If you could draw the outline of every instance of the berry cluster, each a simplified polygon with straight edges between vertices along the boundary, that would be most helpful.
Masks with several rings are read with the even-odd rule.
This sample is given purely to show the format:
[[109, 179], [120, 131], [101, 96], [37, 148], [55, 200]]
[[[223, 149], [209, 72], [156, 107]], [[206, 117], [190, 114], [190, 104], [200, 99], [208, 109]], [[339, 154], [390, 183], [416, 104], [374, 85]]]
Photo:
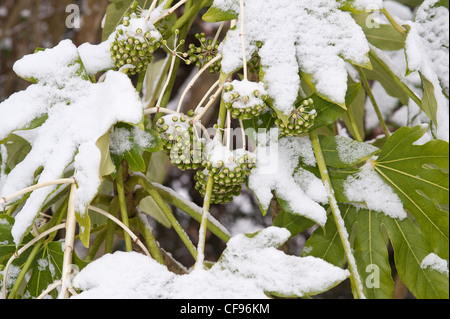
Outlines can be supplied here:
[[227, 108], [231, 113], [232, 117], [236, 119], [240, 119], [244, 120], [259, 116], [262, 110], [266, 108], [264, 101], [267, 97], [267, 93], [262, 82], [257, 83], [244, 80], [240, 81], [236, 80], [225, 86], [224, 90], [223, 99]]
[[147, 68], [148, 64], [152, 61], [154, 52], [159, 48], [161, 44], [160, 41], [162, 37], [156, 28], [151, 23], [140, 17], [137, 5], [133, 5], [130, 11], [123, 17], [123, 23], [116, 28], [116, 33], [114, 41], [111, 44], [111, 57], [118, 69], [126, 65], [132, 65], [136, 68], [130, 68], [128, 73], [132, 75], [140, 72], [144, 72]]
[[[200, 46], [198, 47], [194, 44], [189, 44], [189, 50], [183, 54], [187, 65], [195, 64], [198, 68], [202, 68], [204, 65], [212, 60], [217, 56], [218, 52], [219, 44], [213, 43], [213, 39], [207, 39], [205, 33], [200, 33], [195, 35], [199, 42], [200, 42]], [[209, 71], [213, 74], [220, 71], [220, 61], [219, 61], [210, 66]]]
[[299, 107], [295, 110], [289, 115], [287, 126], [283, 120], [278, 117], [275, 121], [280, 129], [283, 136], [297, 136], [304, 133], [307, 133], [312, 126], [314, 125], [314, 121], [317, 115], [317, 113], [314, 108], [314, 104], [313, 99], [309, 98], [302, 101]]
[[158, 119], [156, 127], [162, 138], [164, 149], [173, 164], [180, 168], [181, 170], [196, 169], [200, 168], [203, 161], [203, 152], [205, 144], [205, 140], [199, 137], [195, 127], [191, 122], [191, 117], [181, 114], [172, 114]]
[[[256, 158], [250, 153], [242, 149], [231, 152], [222, 146], [218, 147], [216, 145], [216, 149], [213, 152], [208, 154], [206, 159], [203, 164], [205, 168], [203, 171], [198, 171], [195, 176], [196, 184], [196, 188], [202, 196], [205, 196], [208, 178], [210, 175], [214, 180], [214, 184], [212, 193], [210, 199], [211, 203], [220, 204], [226, 203], [232, 201], [234, 196], [239, 196], [243, 185], [250, 174], [256, 163]], [[217, 156], [219, 151], [230, 157], [224, 161], [223, 159], [217, 159], [224, 156]]]

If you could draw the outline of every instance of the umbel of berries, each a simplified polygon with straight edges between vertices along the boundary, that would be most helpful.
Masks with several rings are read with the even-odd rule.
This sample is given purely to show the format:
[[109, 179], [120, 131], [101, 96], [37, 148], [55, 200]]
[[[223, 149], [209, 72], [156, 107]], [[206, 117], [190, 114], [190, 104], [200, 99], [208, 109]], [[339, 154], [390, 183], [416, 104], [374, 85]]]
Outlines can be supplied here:
[[176, 114], [167, 115], [159, 119], [158, 119], [156, 127], [162, 138], [163, 142], [163, 147], [171, 162], [182, 170], [194, 169], [198, 169], [201, 165], [203, 161], [203, 151], [205, 144], [205, 139], [199, 137], [197, 130], [191, 122], [192, 118], [183, 114], [174, 113]]
[[[213, 39], [207, 39], [205, 33], [200, 33], [195, 35], [196, 39], [200, 42], [200, 46], [197, 47], [194, 43], [189, 45], [189, 50], [183, 54], [187, 65], [195, 64], [197, 67], [201, 68], [207, 63], [214, 59], [218, 53], [219, 44], [215, 43]], [[213, 74], [220, 71], [220, 61], [218, 61], [209, 66], [209, 71]]]
[[111, 57], [114, 62], [116, 67], [120, 69], [122, 67], [126, 65], [131, 65], [135, 68], [129, 68], [129, 74], [132, 75], [146, 70], [149, 63], [152, 61], [154, 52], [160, 47], [161, 43], [160, 43], [162, 36], [153, 24], [138, 15], [137, 10], [133, 7], [131, 13], [128, 13], [123, 19], [123, 23], [116, 28], [116, 33], [114, 41], [111, 44]]
[[215, 204], [221, 204], [229, 202], [233, 200], [233, 196], [238, 196], [242, 190], [242, 185], [246, 180], [255, 166], [256, 160], [255, 155], [243, 149], [232, 151], [216, 141], [211, 141], [206, 145], [205, 152], [205, 160], [202, 165], [206, 168], [202, 171], [198, 171], [195, 176], [196, 184], [196, 188], [202, 196], [205, 196], [208, 177], [212, 176], [214, 183], [210, 201]]
[[253, 117], [257, 117], [265, 107], [264, 99], [265, 101], [267, 98], [267, 92], [263, 83], [261, 82], [252, 82], [245, 79], [241, 81], [237, 80], [225, 85], [223, 99], [228, 110], [230, 111], [233, 118], [245, 120]]
[[314, 101], [310, 98], [303, 100], [298, 108], [291, 112], [287, 119], [287, 124], [279, 116], [275, 121], [277, 125], [281, 131], [282, 136], [297, 136], [302, 134], [307, 133], [314, 124], [314, 121], [317, 116], [317, 112], [314, 107]]

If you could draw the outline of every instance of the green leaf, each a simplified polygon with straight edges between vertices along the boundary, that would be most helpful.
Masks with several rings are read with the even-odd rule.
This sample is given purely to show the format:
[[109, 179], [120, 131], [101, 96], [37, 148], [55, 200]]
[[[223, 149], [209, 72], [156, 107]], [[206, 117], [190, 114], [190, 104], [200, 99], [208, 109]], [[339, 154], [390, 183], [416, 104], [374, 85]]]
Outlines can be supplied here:
[[[301, 255], [302, 257], [313, 256], [324, 260], [336, 266], [341, 267], [345, 264], [345, 253], [334, 218], [329, 215], [324, 228], [317, 228], [306, 242]], [[345, 221], [348, 211], [343, 211], [343, 217]]]
[[398, 98], [403, 105], [408, 105], [409, 101], [409, 97], [404, 88], [398, 83], [403, 83], [396, 74], [387, 67], [381, 63], [380, 59], [372, 49], [369, 54], [369, 55], [373, 68], [372, 70], [363, 69], [363, 71], [369, 79], [378, 81], [383, 87], [389, 95], [393, 97]]
[[224, 12], [214, 7], [210, 7], [208, 11], [203, 15], [202, 19], [207, 22], [214, 22], [212, 23], [218, 22], [231, 20], [236, 19], [238, 18], [238, 14], [232, 10]]
[[[366, 93], [364, 89], [362, 89], [362, 83], [355, 83], [351, 80], [349, 80], [348, 88], [348, 93], [347, 95], [352, 98], [348, 98], [346, 103], [347, 107], [347, 112], [343, 114], [342, 118], [350, 134], [354, 137], [356, 137], [358, 132], [363, 141], [365, 137], [365, 109]], [[351, 121], [350, 116], [354, 117]]]
[[394, 290], [394, 282], [392, 277], [387, 246], [382, 230], [382, 223], [385, 218], [383, 214], [364, 209], [357, 210], [355, 207], [349, 206], [349, 218], [352, 224], [357, 226], [357, 231], [354, 239], [353, 250], [359, 274], [360, 274], [365, 296], [370, 299], [392, 299]]
[[369, 43], [380, 49], [384, 51], [395, 51], [404, 49], [405, 45], [405, 39], [392, 25], [388, 24], [381, 24], [374, 26], [367, 22], [371, 19], [371, 13], [365, 13], [363, 14], [354, 15], [354, 18], [357, 24], [361, 26], [364, 32]]
[[415, 297], [423, 299], [449, 299], [449, 279], [446, 275], [430, 269], [423, 269], [421, 266], [421, 261], [433, 251], [426, 240], [427, 235], [425, 234], [408, 219], [401, 221], [395, 219], [387, 218], [384, 221], [394, 250], [395, 266], [402, 281]]
[[422, 108], [428, 117], [436, 126], [437, 122], [437, 114], [438, 104], [435, 95], [435, 88], [432, 82], [427, 79], [424, 75], [420, 73], [420, 75], [422, 82], [423, 89]]
[[143, 158], [139, 151], [138, 152], [136, 149], [132, 149], [124, 153], [124, 157], [127, 162], [129, 165], [130, 169], [136, 172], [144, 172], [146, 168], [144, 159]]
[[323, 126], [326, 126], [334, 122], [338, 119], [342, 117], [346, 110], [339, 105], [332, 102], [326, 100], [320, 97], [316, 93], [311, 97], [314, 102], [314, 106], [317, 112], [317, 116], [315, 120], [314, 125], [310, 130], [314, 130]]
[[273, 222], [273, 226], [282, 227], [288, 229], [291, 234], [291, 238], [301, 233], [305, 230], [314, 226], [316, 223], [300, 215], [296, 214], [290, 213], [288, 208], [285, 202], [277, 197], [277, 199], [283, 209], [281, 211], [277, 216]]
[[320, 142], [327, 166], [330, 166], [336, 168], [341, 169], [353, 166], [363, 162], [370, 158], [379, 152], [380, 150], [370, 144], [363, 142], [358, 142], [350, 138], [338, 136], [331, 137], [329, 136], [319, 136]]
[[383, 179], [396, 193], [402, 201], [405, 209], [412, 213], [422, 230], [426, 239], [434, 250], [441, 258], [448, 259], [449, 255], [449, 214], [448, 210], [449, 200], [449, 144], [441, 140], [433, 140], [423, 145], [413, 145], [427, 130], [427, 126], [418, 126], [411, 128], [404, 127], [398, 130], [389, 138], [377, 160], [373, 162], [373, 166]]
[[110, 131], [109, 131], [104, 135], [97, 141], [96, 145], [99, 149], [101, 153], [101, 159], [100, 170], [99, 174], [101, 177], [106, 176], [107, 176], [113, 173], [115, 169], [115, 166], [111, 158], [109, 150], [110, 142]]
[[146, 214], [150, 216], [165, 227], [167, 228], [171, 228], [171, 224], [163, 212], [156, 203], [151, 196], [147, 196], [141, 200], [139, 204], [139, 208]]

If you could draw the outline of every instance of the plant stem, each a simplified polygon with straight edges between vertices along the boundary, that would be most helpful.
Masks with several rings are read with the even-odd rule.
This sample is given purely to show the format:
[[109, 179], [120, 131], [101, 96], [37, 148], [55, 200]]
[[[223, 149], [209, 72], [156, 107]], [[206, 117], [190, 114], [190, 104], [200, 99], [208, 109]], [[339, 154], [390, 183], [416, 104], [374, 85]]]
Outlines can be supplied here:
[[204, 201], [202, 215], [201, 223], [199, 231], [199, 236], [197, 249], [198, 255], [197, 260], [195, 265], [195, 269], [203, 269], [204, 257], [204, 252], [206, 241], [207, 221], [208, 221], [210, 205], [210, 201], [214, 184], [214, 178], [209, 174], [208, 179]]
[[149, 249], [151, 255], [155, 260], [161, 264], [165, 264], [164, 258], [162, 254], [159, 246], [153, 234], [145, 222], [143, 222], [138, 216], [138, 226], [141, 233]]
[[358, 142], [362, 142], [364, 141], [359, 131], [359, 129], [356, 123], [356, 121], [353, 113], [350, 107], [348, 107], [347, 111], [347, 115], [353, 130], [354, 137]]
[[391, 134], [385, 122], [379, 107], [374, 96], [370, 86], [366, 77], [361, 67], [356, 67], [357, 70], [361, 78], [363, 86], [364, 86], [365, 90], [369, 97], [371, 101], [378, 118], [386, 137], [390, 137]]
[[[158, 192], [163, 198], [167, 202], [182, 210], [194, 219], [200, 223], [202, 219], [202, 208], [198, 206], [184, 198], [180, 195], [169, 188], [162, 185], [155, 183], [151, 183], [156, 188]], [[228, 242], [231, 236], [229, 232], [216, 220], [210, 215], [209, 217], [207, 226], [209, 230], [224, 242]]]
[[174, 229], [177, 233], [180, 238], [186, 246], [191, 254], [196, 261], [197, 258], [197, 251], [195, 247], [173, 214], [171, 210], [167, 205], [164, 200], [160, 195], [153, 185], [143, 176], [135, 175], [137, 180], [137, 184], [141, 185], [153, 199], [169, 221]]
[[[22, 268], [20, 273], [15, 282], [8, 296], [8, 299], [15, 299], [16, 294], [26, 274], [30, 268], [32, 263], [37, 255], [41, 248], [43, 243], [42, 242], [38, 242], [33, 248], [25, 263]], [[6, 275], [4, 275], [4, 282], [6, 282]], [[4, 288], [6, 292], [6, 287], [4, 287]]]
[[56, 185], [67, 184], [71, 184], [75, 182], [74, 178], [68, 178], [66, 179], [60, 179], [42, 183], [25, 188], [11, 195], [0, 198], [0, 204], [4, 204], [13, 199], [21, 196], [25, 194], [41, 188]]
[[407, 30], [398, 24], [395, 20], [387, 10], [388, 9], [384, 8], [382, 10], [383, 13], [391, 24], [402, 36], [406, 38], [407, 36]]
[[69, 299], [69, 288], [71, 287], [71, 283], [72, 263], [74, 247], [74, 241], [76, 229], [76, 219], [74, 203], [75, 197], [76, 184], [73, 183], [71, 186], [68, 205], [66, 223], [66, 230], [64, 248], [63, 262], [62, 273], [62, 288], [58, 298]]
[[110, 219], [124, 230], [130, 238], [131, 241], [131, 237], [135, 243], [138, 244], [147, 256], [151, 257], [151, 255], [145, 246], [136, 235], [132, 232], [130, 228], [118, 219], [112, 215], [105, 211], [99, 208], [92, 206], [87, 207], [91, 210], [96, 212]]
[[[113, 251], [114, 240], [115, 232], [115, 224], [113, 220], [109, 218], [108, 217], [107, 224], [105, 243], [105, 254], [114, 252]], [[109, 209], [109, 214], [112, 216], [117, 216], [118, 214], [119, 208], [118, 197], [114, 197], [112, 201], [111, 202]]]
[[189, 0], [184, 0], [180, 1], [175, 5], [171, 8], [167, 10], [168, 11], [164, 13], [154, 21], [152, 22], [155, 24], [166, 17], [170, 15], [177, 9], [182, 5], [188, 1]]
[[[116, 183], [120, 209], [122, 221], [124, 225], [128, 228], [129, 228], [129, 222], [128, 218], [127, 205], [125, 196], [125, 192], [123, 182], [123, 165], [121, 164], [119, 168], [119, 170], [117, 174]], [[127, 252], [131, 252], [132, 250], [132, 245], [131, 238], [127, 231], [124, 231], [124, 238]]]
[[247, 57], [245, 41], [245, 34], [244, 36], [245, 30], [245, 11], [244, 2], [243, 0], [239, 0], [240, 6], [240, 16], [239, 14], [240, 22], [240, 34], [239, 34], [241, 41], [243, 60], [243, 71], [245, 80], [248, 80], [247, 63]]
[[309, 134], [312, 144], [322, 180], [327, 189], [329, 202], [332, 212], [339, 234], [345, 253], [350, 273], [352, 284], [356, 293], [356, 297], [360, 299], [365, 299], [362, 286], [361, 279], [357, 270], [356, 262], [351, 250], [349, 239], [349, 235], [345, 227], [345, 224], [338, 205], [334, 195], [334, 191], [332, 187], [331, 180], [327, 168], [318, 135], [315, 131], [311, 131]]

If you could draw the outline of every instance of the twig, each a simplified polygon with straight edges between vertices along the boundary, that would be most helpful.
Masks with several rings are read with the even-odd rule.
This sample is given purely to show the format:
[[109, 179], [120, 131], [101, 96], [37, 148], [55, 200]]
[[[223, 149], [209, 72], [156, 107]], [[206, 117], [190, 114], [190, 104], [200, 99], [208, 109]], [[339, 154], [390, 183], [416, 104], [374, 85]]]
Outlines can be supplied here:
[[240, 31], [239, 36], [241, 40], [241, 44], [243, 53], [243, 71], [245, 80], [249, 79], [248, 78], [247, 63], [247, 58], [245, 40], [245, 35], [244, 37], [245, 29], [245, 15], [244, 0], [240, 0]]
[[73, 176], [72, 178], [60, 179], [42, 183], [25, 188], [19, 191], [8, 196], [7, 196], [0, 198], [0, 205], [8, 202], [15, 198], [19, 197], [27, 193], [41, 188], [55, 185], [68, 184], [72, 184], [76, 182]]
[[221, 94], [223, 90], [224, 86], [220, 86], [218, 90], [216, 92], [210, 99], [210, 100], [206, 106], [205, 106], [200, 114], [196, 115], [192, 121], [194, 123], [200, 120], [206, 113], [209, 109], [214, 103]]
[[178, 114], [181, 110], [182, 105], [187, 94], [201, 75], [213, 64], [220, 60], [222, 57], [219, 53], [216, 57], [204, 65], [194, 77], [187, 86], [182, 95], [179, 102], [177, 109]]
[[155, 24], [166, 17], [170, 15], [176, 10], [180, 7], [189, 0], [182, 0], [175, 5], [169, 9], [155, 20], [156, 21], [152, 21], [153, 24]]
[[219, 80], [214, 83], [204, 96], [195, 109], [195, 113], [197, 113], [198, 109], [200, 108], [210, 95], [215, 88], [220, 84], [220, 80]]
[[62, 280], [59, 280], [55, 282], [54, 283], [49, 285], [37, 298], [38, 299], [42, 299], [47, 295], [53, 290], [59, 286], [62, 285]]
[[64, 249], [63, 263], [62, 272], [62, 288], [58, 298], [63, 299], [69, 299], [69, 293], [68, 289], [71, 287], [71, 283], [72, 263], [74, 247], [74, 241], [76, 229], [76, 223], [75, 208], [74, 204], [75, 196], [76, 184], [72, 184], [71, 186], [69, 198], [67, 215], [66, 224], [66, 231]]
[[96, 212], [108, 218], [114, 222], [118, 225], [125, 231], [127, 232], [132, 239], [144, 252], [147, 256], [151, 257], [151, 255], [148, 250], [145, 246], [135, 234], [123, 223], [118, 219], [112, 215], [105, 211], [92, 205], [88, 206], [88, 209]]

